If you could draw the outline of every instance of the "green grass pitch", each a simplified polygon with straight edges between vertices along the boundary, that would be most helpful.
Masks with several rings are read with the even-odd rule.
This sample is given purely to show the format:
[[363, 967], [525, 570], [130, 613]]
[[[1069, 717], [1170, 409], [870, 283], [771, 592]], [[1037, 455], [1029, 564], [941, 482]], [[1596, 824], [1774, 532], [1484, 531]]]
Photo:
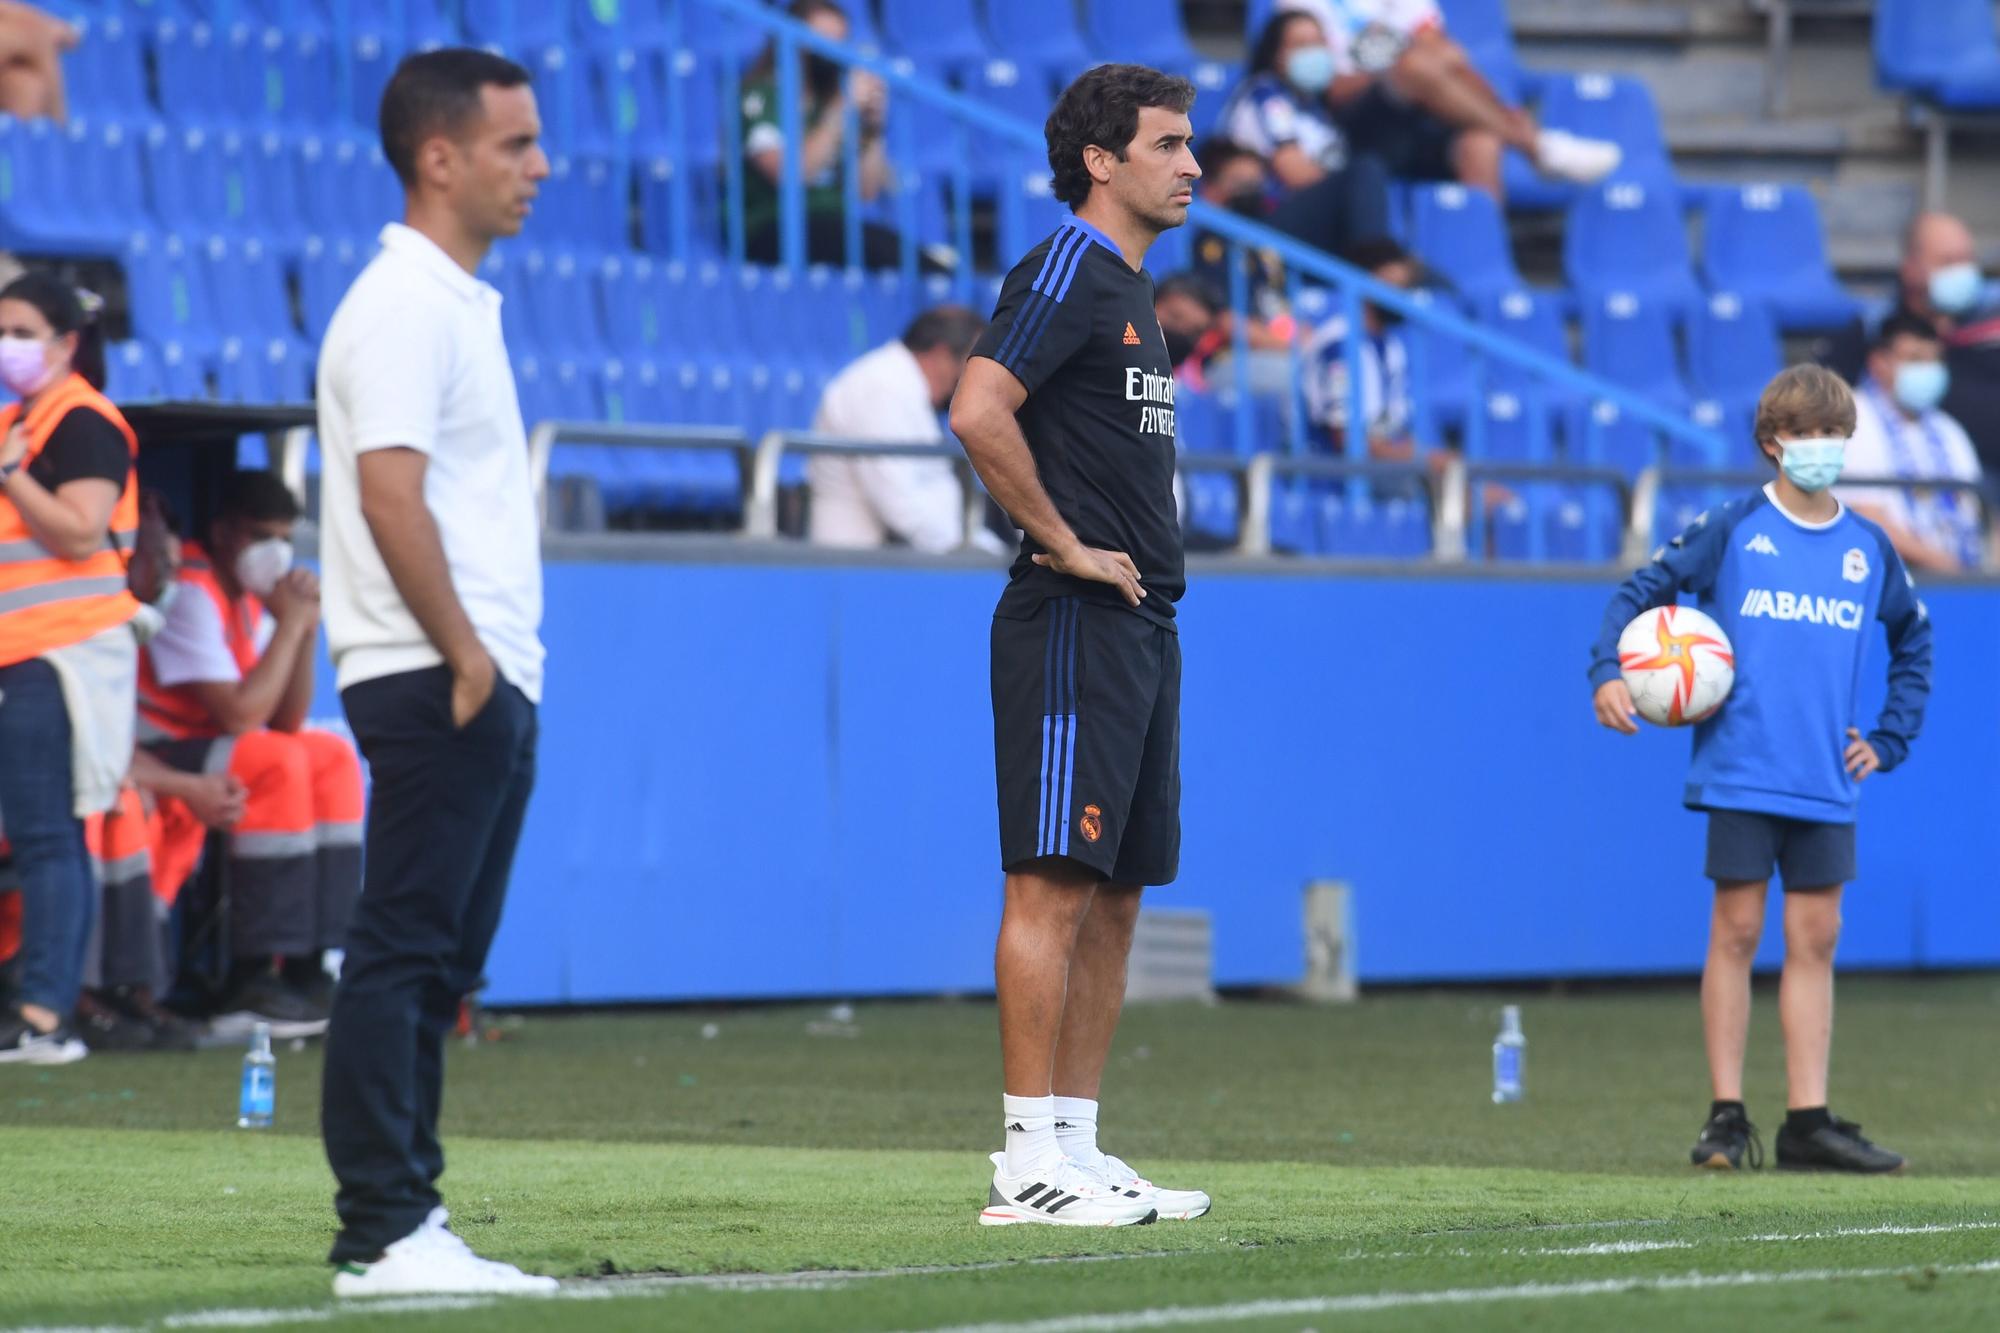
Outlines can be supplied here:
[[[1259, 1002], [1137, 1008], [1128, 1015], [1107, 1081], [1105, 1143], [1164, 1181], [1206, 1187], [1217, 1200], [1209, 1219], [1110, 1232], [975, 1226], [998, 1133], [992, 1006], [939, 1002], [858, 1005], [854, 1035], [824, 1035], [823, 1008], [529, 1017], [503, 1041], [453, 1053], [447, 1097], [448, 1198], [457, 1228], [481, 1251], [571, 1279], [561, 1297], [532, 1303], [412, 1302], [391, 1309], [333, 1309], [322, 1258], [331, 1235], [330, 1184], [315, 1134], [319, 1052], [279, 1051], [278, 1125], [268, 1134], [233, 1130], [236, 1057], [95, 1057], [73, 1068], [0, 1068], [0, 1329], [310, 1326], [419, 1329], [987, 1330], [1050, 1333], [1150, 1328], [1591, 1330], [2000, 1329], [2000, 976], [1845, 981], [1835, 1038], [1835, 1108], [1913, 1159], [1906, 1175], [1874, 1179], [1692, 1171], [1683, 1162], [1707, 1103], [1693, 988], [1518, 994], [1530, 1045], [1526, 1103], [1488, 1104], [1488, 1053], [1502, 996], [1458, 991], [1381, 994], [1338, 1009]], [[1761, 989], [1752, 1046], [1751, 1111], [1771, 1140], [1783, 1113], [1774, 995]]]

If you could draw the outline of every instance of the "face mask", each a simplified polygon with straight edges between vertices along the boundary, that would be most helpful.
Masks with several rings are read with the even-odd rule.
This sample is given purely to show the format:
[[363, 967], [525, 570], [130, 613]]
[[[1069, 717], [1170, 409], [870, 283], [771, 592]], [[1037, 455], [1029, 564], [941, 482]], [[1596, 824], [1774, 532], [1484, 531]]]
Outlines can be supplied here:
[[277, 538], [268, 538], [256, 542], [245, 548], [234, 563], [237, 579], [246, 591], [259, 598], [267, 598], [280, 579], [292, 568], [293, 548], [290, 542]]
[[1843, 468], [1846, 440], [1837, 438], [1820, 438], [1782, 442], [1781, 468], [1786, 476], [1800, 489], [1809, 493], [1822, 491], [1834, 484]]
[[40, 391], [50, 379], [47, 363], [47, 344], [41, 340], [31, 338], [8, 337], [0, 339], [0, 383], [18, 396], [26, 397]]
[[1196, 340], [1191, 334], [1176, 330], [1163, 330], [1165, 341], [1171, 364], [1177, 368], [1193, 353]]
[[1913, 362], [1900, 365], [1896, 371], [1893, 388], [1895, 397], [1900, 405], [1912, 412], [1923, 413], [1937, 406], [1948, 390], [1950, 381], [1948, 368], [1941, 362]]
[[1264, 218], [1266, 211], [1266, 198], [1264, 190], [1260, 187], [1246, 187], [1227, 196], [1225, 200], [1225, 206], [1228, 210], [1241, 216], [1257, 219]]
[[1333, 55], [1329, 47], [1321, 45], [1295, 49], [1284, 60], [1284, 75], [1288, 82], [1300, 92], [1313, 95], [1323, 92], [1333, 79], [1335, 72]]
[[1959, 314], [1969, 310], [1978, 302], [1983, 286], [1983, 278], [1978, 266], [1970, 262], [1963, 262], [1938, 269], [1929, 277], [1928, 292], [1931, 302], [1936, 309], [1947, 314]]

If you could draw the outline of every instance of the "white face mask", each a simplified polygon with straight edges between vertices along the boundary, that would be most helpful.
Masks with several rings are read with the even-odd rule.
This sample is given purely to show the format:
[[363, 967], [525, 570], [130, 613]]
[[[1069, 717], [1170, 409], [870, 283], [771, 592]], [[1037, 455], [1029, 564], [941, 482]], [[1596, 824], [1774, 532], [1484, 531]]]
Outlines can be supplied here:
[[267, 538], [249, 545], [239, 555], [235, 563], [235, 571], [238, 581], [246, 591], [259, 598], [266, 598], [292, 566], [294, 555], [292, 543], [280, 538]]

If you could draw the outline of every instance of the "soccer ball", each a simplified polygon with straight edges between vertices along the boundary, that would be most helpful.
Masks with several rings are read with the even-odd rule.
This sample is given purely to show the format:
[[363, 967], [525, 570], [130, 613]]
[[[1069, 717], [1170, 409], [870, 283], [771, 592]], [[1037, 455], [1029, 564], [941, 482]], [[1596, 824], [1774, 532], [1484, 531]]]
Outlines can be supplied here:
[[1734, 650], [1720, 626], [1706, 614], [1688, 607], [1668, 606], [1650, 609], [1632, 620], [1619, 636], [1618, 648], [1621, 673], [1639, 715], [1659, 726], [1681, 726], [1700, 722], [1712, 715], [1725, 700], [1734, 682]]

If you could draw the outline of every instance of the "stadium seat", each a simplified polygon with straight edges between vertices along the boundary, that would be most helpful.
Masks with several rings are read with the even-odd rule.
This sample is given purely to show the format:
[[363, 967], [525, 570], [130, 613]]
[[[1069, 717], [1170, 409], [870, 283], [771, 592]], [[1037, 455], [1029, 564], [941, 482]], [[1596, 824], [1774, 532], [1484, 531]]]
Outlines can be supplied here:
[[1780, 327], [1788, 331], [1839, 328], [1858, 313], [1859, 303], [1839, 286], [1830, 269], [1817, 207], [1810, 193], [1801, 187], [1761, 184], [1714, 191], [1705, 215], [1703, 269], [1709, 288], [1761, 301], [1770, 307]]
[[137, 24], [108, 6], [103, 12], [82, 14], [74, 20], [82, 35], [79, 45], [65, 57], [66, 86], [72, 112], [77, 114], [132, 119], [154, 114], [148, 95], [149, 84], [144, 43]]
[[[1475, 395], [1473, 360], [1464, 342], [1432, 331], [1428, 326], [1412, 321], [1400, 326], [1410, 355], [1410, 396], [1421, 405], [1415, 424], [1420, 428], [1427, 424], [1425, 417], [1448, 432], [1461, 428]], [[1410, 294], [1419, 305], [1439, 303], [1459, 314], [1463, 312], [1456, 303], [1440, 294], [1420, 289]]]
[[1084, 19], [1087, 34], [1096, 54], [1104, 59], [1144, 64], [1179, 71], [1200, 61], [1188, 37], [1178, 0], [1087, 0]]
[[362, 184], [363, 150], [352, 138], [308, 136], [298, 142], [294, 155], [295, 192], [304, 218], [310, 222], [316, 234], [333, 238], [356, 240], [375, 235], [364, 223], [365, 192]]
[[928, 72], [950, 76], [963, 74], [997, 55], [988, 42], [974, 0], [880, 0], [881, 35], [889, 48], [909, 59]]
[[1679, 367], [1671, 315], [1664, 307], [1651, 305], [1627, 293], [1610, 293], [1586, 307], [1583, 318], [1583, 347], [1585, 366], [1610, 381], [1647, 397], [1659, 405], [1679, 410], [1685, 407], [1690, 397]]
[[520, 0], [461, 0], [465, 38], [472, 44], [509, 52], [560, 46], [570, 38], [570, 11], [567, 5], [540, 0], [527, 4]]
[[1476, 304], [1524, 286], [1512, 255], [1509, 235], [1499, 206], [1488, 193], [1454, 184], [1417, 186], [1411, 193], [1408, 248], [1422, 257], [1427, 265], [1448, 277], [1460, 296]]
[[1481, 436], [1482, 446], [1476, 454], [1470, 443], [1472, 436], [1468, 433], [1466, 455], [1492, 461], [1546, 463], [1554, 460], [1553, 417], [1544, 400], [1543, 410], [1537, 414], [1532, 403], [1522, 396], [1504, 389], [1487, 394]]
[[[1475, 308], [1478, 320], [1564, 364], [1572, 362], [1562, 300], [1556, 295], [1523, 289], [1488, 298]], [[1553, 416], [1578, 402], [1573, 391], [1508, 362], [1494, 360], [1489, 373], [1489, 387], [1496, 392], [1507, 392], [1523, 400], [1539, 392]]]
[[288, 339], [230, 338], [223, 340], [217, 362], [216, 393], [220, 401], [238, 403], [303, 403], [311, 400], [309, 361], [304, 352]]
[[1697, 395], [1738, 408], [1755, 402], [1763, 388], [1784, 364], [1776, 323], [1762, 303], [1724, 291], [1711, 296], [1693, 309], [1686, 324], [1690, 381]]
[[128, 404], [160, 400], [165, 397], [165, 382], [158, 362], [149, 346], [141, 341], [130, 340], [109, 344], [106, 348], [106, 370], [105, 395], [117, 403]]
[[1564, 268], [1585, 305], [1599, 301], [1607, 293], [1622, 291], [1677, 315], [1692, 307], [1699, 295], [1693, 278], [1683, 218], [1673, 189], [1634, 181], [1616, 181], [1589, 189], [1569, 212], [1564, 239]]
[[1313, 489], [1310, 483], [1300, 480], [1280, 478], [1273, 481], [1270, 505], [1270, 542], [1274, 551], [1290, 554], [1315, 555], [1328, 545], [1322, 534], [1323, 522], [1320, 503], [1326, 491]]
[[1763, 458], [1753, 439], [1755, 401], [1732, 405], [1717, 400], [1703, 399], [1692, 405], [1689, 415], [1694, 424], [1715, 434], [1721, 442], [1719, 453], [1722, 466], [1739, 469], [1753, 469], [1763, 464]]
[[1096, 62], [1081, 32], [1075, 0], [983, 0], [985, 28], [996, 51], [1028, 70], [1036, 71], [1047, 94], [1059, 88]]
[[[1544, 127], [1616, 142], [1624, 154], [1613, 180], [1642, 182], [1672, 195], [1674, 172], [1656, 104], [1648, 87], [1637, 78], [1597, 73], [1545, 79], [1536, 116]], [[1559, 207], [1578, 197], [1577, 187], [1542, 177], [1517, 151], [1508, 151], [1502, 175], [1510, 205], [1525, 208]]]
[[169, 111], [177, 124], [215, 129], [239, 122], [227, 101], [231, 80], [229, 72], [230, 52], [211, 23], [167, 18], [155, 23], [151, 35], [152, 62], [161, 106]]
[[303, 244], [298, 265], [300, 304], [305, 336], [314, 346], [323, 338], [327, 324], [345, 293], [361, 270], [363, 259], [358, 246], [350, 239], [311, 236]]
[[670, 322], [683, 317], [678, 297], [670, 285], [668, 270], [680, 266], [655, 262], [644, 256], [609, 255], [598, 262], [595, 277], [597, 312], [611, 347], [619, 357], [634, 359], [658, 358], [668, 353], [667, 330]]
[[1994, 7], [1986, 0], [1877, 0], [1873, 37], [1877, 82], [1881, 87], [1924, 97], [1951, 109], [1984, 110], [2000, 107], [2000, 37], [1996, 37]]
[[1502, 98], [1513, 100], [1521, 97], [1524, 84], [1534, 82], [1524, 74], [1517, 56], [1505, 0], [1440, 0], [1447, 31], [1466, 51], [1476, 66]]
[[198, 362], [218, 343], [204, 268], [177, 234], [155, 235], [141, 232], [129, 238], [123, 256], [133, 334], [158, 344], [175, 343]]
[[210, 237], [199, 247], [208, 291], [220, 323], [218, 332], [249, 338], [296, 340], [284, 273], [276, 258], [261, 241], [253, 237], [238, 240], [219, 235]]
[[1642, 470], [1666, 461], [1666, 454], [1659, 431], [1625, 414], [1615, 402], [1599, 399], [1574, 412], [1564, 424], [1566, 437], [1566, 458], [1572, 463], [1616, 469], [1633, 478]]
[[0, 247], [29, 252], [60, 252], [82, 224], [70, 179], [72, 164], [69, 146], [62, 130], [46, 118], [24, 121], [0, 114]]

